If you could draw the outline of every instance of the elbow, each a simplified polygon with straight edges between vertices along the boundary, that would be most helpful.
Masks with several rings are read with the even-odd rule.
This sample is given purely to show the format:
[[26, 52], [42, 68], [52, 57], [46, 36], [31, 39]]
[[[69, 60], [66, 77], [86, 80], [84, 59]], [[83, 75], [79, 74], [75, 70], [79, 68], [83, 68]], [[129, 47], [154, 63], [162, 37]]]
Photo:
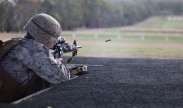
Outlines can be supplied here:
[[58, 78], [58, 79], [50, 82], [50, 83], [55, 84], [61, 84], [62, 83], [70, 80], [70, 75], [68, 75], [61, 78]]

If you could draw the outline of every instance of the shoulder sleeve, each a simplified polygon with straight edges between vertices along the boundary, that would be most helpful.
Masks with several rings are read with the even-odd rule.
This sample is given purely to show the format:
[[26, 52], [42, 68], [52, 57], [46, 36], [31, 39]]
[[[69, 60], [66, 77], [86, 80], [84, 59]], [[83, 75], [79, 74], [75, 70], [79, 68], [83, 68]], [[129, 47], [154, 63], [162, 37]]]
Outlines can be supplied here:
[[45, 80], [53, 84], [58, 84], [62, 82], [66, 81], [70, 79], [70, 73], [68, 69], [62, 64], [61, 64], [60, 60], [55, 60], [53, 56], [48, 49], [44, 48], [44, 46], [43, 45], [38, 43], [34, 41], [30, 41], [26, 42], [22, 42], [24, 43], [18, 45], [15, 50], [17, 50], [16, 57], [17, 55], [17, 59], [19, 59], [23, 64], [24, 65], [28, 68], [32, 70], [39, 76]]

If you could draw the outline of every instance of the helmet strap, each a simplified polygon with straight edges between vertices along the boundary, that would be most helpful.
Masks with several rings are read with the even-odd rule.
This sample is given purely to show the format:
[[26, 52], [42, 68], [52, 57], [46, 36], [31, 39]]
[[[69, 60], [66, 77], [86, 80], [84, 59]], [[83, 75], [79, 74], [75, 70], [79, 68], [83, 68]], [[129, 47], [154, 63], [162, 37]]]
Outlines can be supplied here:
[[24, 38], [29, 39], [34, 39], [31, 34], [27, 32], [27, 33], [24, 37]]

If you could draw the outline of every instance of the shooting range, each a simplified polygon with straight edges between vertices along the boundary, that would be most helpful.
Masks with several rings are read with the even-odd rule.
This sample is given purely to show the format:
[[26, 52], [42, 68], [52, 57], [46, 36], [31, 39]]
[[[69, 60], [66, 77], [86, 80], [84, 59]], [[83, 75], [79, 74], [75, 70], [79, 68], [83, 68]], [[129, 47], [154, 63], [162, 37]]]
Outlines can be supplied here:
[[87, 65], [87, 73], [75, 77], [68, 81], [25, 97], [14, 102], [10, 103], [0, 103], [0, 108], [23, 108], [27, 107], [34, 108], [58, 108], [62, 107], [77, 108], [104, 108], [108, 107], [121, 108], [139, 108], [143, 107], [148, 108], [173, 108], [171, 107], [181, 108], [183, 105], [183, 49], [183, 4], [182, 0], [109, 0], [41, 0], [0, 0], [0, 11], [3, 15], [0, 15], [0, 39], [4, 41], [8, 39], [18, 37], [23, 38], [27, 33], [22, 29], [27, 20], [36, 14], [44, 12], [51, 15], [58, 20], [61, 25], [63, 30], [61, 36], [65, 38], [67, 42], [72, 44], [76, 39], [78, 48], [74, 58], [72, 53], [65, 53], [63, 56], [63, 63], [67, 63], [70, 59], [69, 64], [82, 65]]

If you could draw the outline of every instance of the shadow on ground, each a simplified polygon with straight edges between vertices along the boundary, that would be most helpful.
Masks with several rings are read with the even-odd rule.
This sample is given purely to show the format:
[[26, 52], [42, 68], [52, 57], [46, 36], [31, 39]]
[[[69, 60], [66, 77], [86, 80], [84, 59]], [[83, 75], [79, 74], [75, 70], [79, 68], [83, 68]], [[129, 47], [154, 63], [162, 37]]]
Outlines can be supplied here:
[[93, 108], [98, 107], [102, 108], [112, 107], [119, 108], [123, 107], [127, 108], [146, 107], [150, 108], [165, 107], [163, 108], [176, 107], [181, 108], [183, 105], [183, 60], [172, 60], [134, 59], [100, 58], [88, 58], [78, 57], [73, 61], [80, 64], [104, 65], [102, 67], [88, 67], [90, 73], [82, 75], [79, 77], [54, 87], [51, 89], [38, 95], [28, 99], [18, 104], [1, 104], [0, 107], [9, 108], [11, 107], [16, 108], [45, 108], [49, 107], [56, 108], [64, 108], [68, 107], [75, 108]]

